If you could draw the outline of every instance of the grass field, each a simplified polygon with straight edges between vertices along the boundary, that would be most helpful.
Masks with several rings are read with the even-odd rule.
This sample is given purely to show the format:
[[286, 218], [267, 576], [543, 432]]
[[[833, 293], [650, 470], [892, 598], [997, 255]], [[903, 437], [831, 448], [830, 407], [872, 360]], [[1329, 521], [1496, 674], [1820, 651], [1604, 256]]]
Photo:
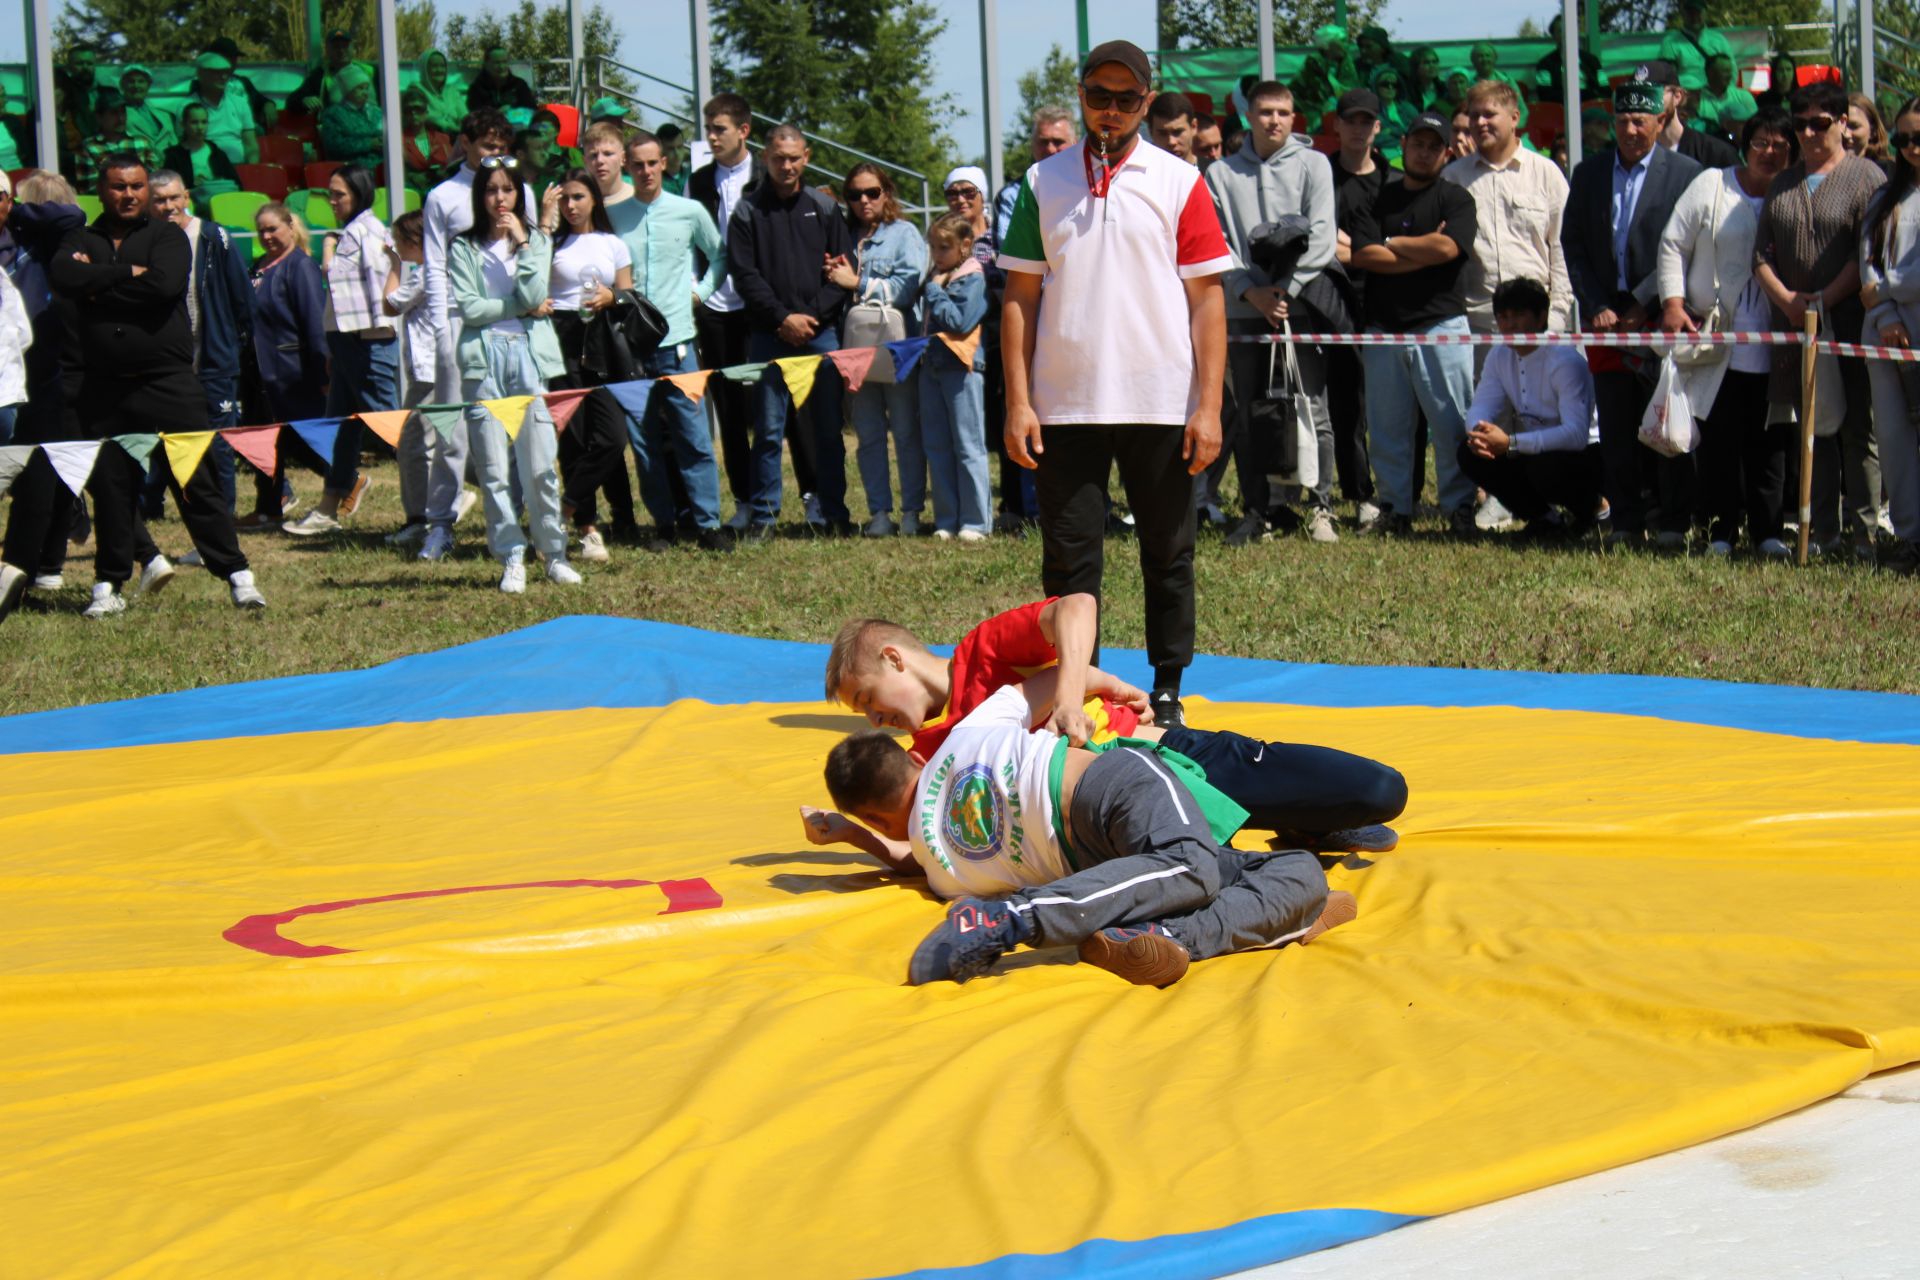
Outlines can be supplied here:
[[[206, 571], [185, 569], [163, 596], [98, 624], [80, 618], [91, 579], [90, 548], [76, 548], [63, 592], [38, 595], [0, 627], [0, 710], [24, 712], [245, 680], [359, 667], [496, 634], [569, 613], [619, 614], [771, 638], [825, 641], [848, 615], [882, 613], [912, 625], [931, 641], [951, 642], [982, 617], [1040, 594], [1038, 536], [967, 547], [924, 540], [818, 540], [791, 524], [776, 541], [726, 555], [614, 545], [611, 564], [583, 567], [584, 587], [555, 588], [533, 571], [524, 598], [501, 596], [476, 515], [468, 519], [453, 558], [433, 566], [381, 545], [400, 517], [393, 466], [373, 465], [376, 487], [350, 533], [304, 542], [274, 534], [243, 539], [271, 608], [242, 615]], [[1756, 561], [1514, 548], [1500, 534], [1466, 545], [1427, 532], [1401, 542], [1346, 538], [1328, 547], [1295, 536], [1236, 550], [1203, 531], [1197, 560], [1200, 651], [1295, 661], [1665, 675], [1920, 693], [1920, 583], [1839, 563], [1800, 569]], [[1141, 591], [1132, 542], [1109, 540], [1103, 642], [1142, 648]], [[189, 548], [183, 527], [171, 518], [152, 526], [157, 542], [172, 555]]]

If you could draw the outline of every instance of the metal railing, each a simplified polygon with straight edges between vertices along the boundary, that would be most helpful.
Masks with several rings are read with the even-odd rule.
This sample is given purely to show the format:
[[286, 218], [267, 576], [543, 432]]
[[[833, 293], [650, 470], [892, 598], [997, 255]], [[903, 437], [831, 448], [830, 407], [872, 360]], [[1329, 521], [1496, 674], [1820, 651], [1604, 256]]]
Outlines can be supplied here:
[[1879, 88], [1895, 87], [1899, 91], [1897, 96], [1903, 98], [1920, 92], [1920, 42], [1880, 28], [1876, 26], [1874, 30], [1876, 84]]
[[[686, 123], [692, 132], [697, 132], [704, 122], [687, 112], [686, 103], [692, 103], [693, 89], [605, 56], [597, 56], [592, 60], [591, 97], [608, 96], [645, 111]], [[870, 153], [840, 140], [800, 129], [801, 134], [808, 141], [877, 165], [896, 176], [896, 185], [906, 187], [918, 183], [921, 198], [918, 207], [902, 203], [905, 211], [920, 218], [923, 227], [928, 226], [935, 215], [946, 212], [945, 204], [935, 207], [930, 203], [931, 185], [928, 175]], [[671, 107], [648, 101], [637, 93], [608, 85], [604, 73], [608, 68], [664, 87], [684, 96], [685, 103]], [[846, 175], [815, 162], [808, 169], [839, 183], [844, 183]], [[756, 111], [751, 114], [755, 122], [768, 128], [788, 123]], [[757, 151], [764, 148], [764, 143], [750, 139], [749, 146]]]

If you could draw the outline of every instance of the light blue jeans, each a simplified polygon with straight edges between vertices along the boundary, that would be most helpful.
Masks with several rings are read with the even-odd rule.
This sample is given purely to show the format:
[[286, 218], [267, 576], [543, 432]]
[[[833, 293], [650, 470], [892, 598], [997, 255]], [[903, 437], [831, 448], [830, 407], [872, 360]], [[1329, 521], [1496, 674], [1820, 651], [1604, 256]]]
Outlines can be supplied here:
[[984, 376], [929, 351], [913, 374], [919, 381], [921, 430], [931, 481], [935, 529], [953, 533], [965, 530], [990, 532], [991, 494], [988, 448], [985, 433]]
[[[1474, 395], [1472, 346], [1361, 346], [1360, 354], [1365, 380], [1367, 422], [1380, 505], [1409, 518], [1415, 513], [1419, 494], [1413, 493], [1414, 447], [1417, 436], [1416, 410], [1425, 413], [1435, 460], [1441, 507], [1446, 512], [1472, 507], [1476, 487], [1458, 465], [1457, 450], [1466, 438], [1465, 415]], [[1443, 320], [1419, 334], [1468, 334], [1466, 317]]]
[[904, 381], [884, 384], [867, 382], [850, 398], [850, 415], [857, 442], [856, 459], [869, 511], [873, 515], [890, 514], [893, 509], [887, 438], [892, 433], [900, 487], [901, 513], [919, 514], [925, 506], [927, 489], [927, 461], [920, 434], [918, 370]]
[[465, 414], [467, 438], [482, 492], [490, 552], [504, 563], [515, 551], [524, 554], [528, 539], [518, 522], [512, 474], [517, 461], [521, 492], [532, 529], [532, 541], [542, 555], [565, 559], [567, 541], [562, 516], [555, 427], [543, 399], [531, 401], [515, 438], [490, 411], [473, 401], [520, 395], [540, 396], [545, 391], [525, 334], [499, 332], [496, 327], [483, 334], [488, 370], [484, 379], [463, 379], [462, 398], [470, 405]]

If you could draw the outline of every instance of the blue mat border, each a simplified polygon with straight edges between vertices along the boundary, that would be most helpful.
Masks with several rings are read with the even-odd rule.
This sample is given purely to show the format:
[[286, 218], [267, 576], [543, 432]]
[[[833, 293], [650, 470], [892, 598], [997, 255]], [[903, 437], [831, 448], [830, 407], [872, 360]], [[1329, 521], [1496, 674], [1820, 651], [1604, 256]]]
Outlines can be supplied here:
[[[827, 645], [747, 638], [658, 622], [576, 615], [429, 654], [409, 656], [369, 669], [204, 688], [119, 702], [0, 718], [0, 754], [99, 749], [545, 711], [661, 706], [685, 697], [723, 703], [819, 701]], [[1674, 678], [1396, 667], [1355, 667], [1201, 656], [1186, 676], [1186, 691], [1215, 699], [1339, 707], [1516, 707], [1613, 713], [1830, 740], [1920, 745], [1920, 697]], [[1151, 678], [1142, 652], [1108, 649], [1102, 659], [1113, 671], [1143, 684]]]

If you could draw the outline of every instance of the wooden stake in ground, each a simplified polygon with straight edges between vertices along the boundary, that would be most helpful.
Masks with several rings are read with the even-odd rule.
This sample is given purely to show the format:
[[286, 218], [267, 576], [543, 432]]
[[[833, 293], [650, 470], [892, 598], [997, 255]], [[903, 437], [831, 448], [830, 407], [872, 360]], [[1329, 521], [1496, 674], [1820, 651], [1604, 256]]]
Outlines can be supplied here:
[[1799, 485], [1799, 526], [1797, 562], [1801, 567], [1808, 564], [1810, 539], [1812, 470], [1815, 432], [1816, 390], [1816, 340], [1819, 328], [1819, 313], [1809, 308], [1804, 317], [1804, 336], [1802, 363], [1802, 388]]

